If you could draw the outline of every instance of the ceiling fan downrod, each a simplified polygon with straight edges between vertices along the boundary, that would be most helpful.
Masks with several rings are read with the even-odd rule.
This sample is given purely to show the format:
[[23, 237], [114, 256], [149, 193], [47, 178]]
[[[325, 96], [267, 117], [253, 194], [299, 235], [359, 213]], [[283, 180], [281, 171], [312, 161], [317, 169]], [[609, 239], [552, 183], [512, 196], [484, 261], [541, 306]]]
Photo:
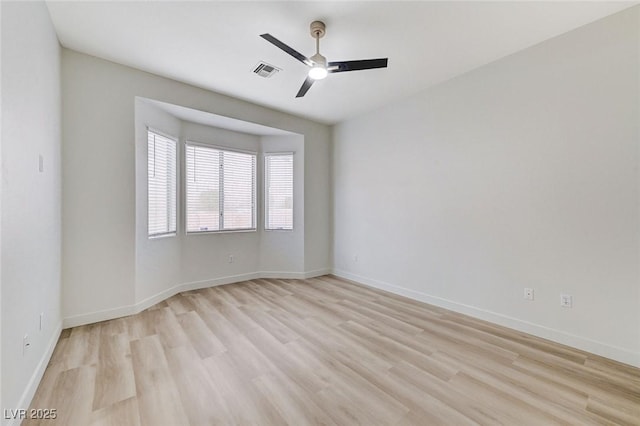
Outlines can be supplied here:
[[314, 63], [308, 74], [313, 80], [320, 80], [325, 78], [328, 74], [327, 67], [327, 60], [319, 51], [319, 40], [326, 34], [326, 25], [321, 21], [313, 21], [310, 25], [310, 32], [312, 37], [315, 38], [316, 44], [316, 54], [308, 58]]

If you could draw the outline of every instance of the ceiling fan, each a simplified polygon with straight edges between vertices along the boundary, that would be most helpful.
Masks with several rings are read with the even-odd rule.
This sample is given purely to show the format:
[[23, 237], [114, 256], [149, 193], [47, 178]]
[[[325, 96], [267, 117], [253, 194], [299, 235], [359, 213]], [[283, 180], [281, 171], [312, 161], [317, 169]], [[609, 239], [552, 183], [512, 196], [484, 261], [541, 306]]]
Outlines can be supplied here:
[[319, 53], [319, 40], [326, 34], [326, 27], [324, 23], [320, 21], [313, 21], [310, 25], [310, 31], [311, 35], [316, 41], [316, 53], [309, 58], [267, 33], [259, 35], [261, 37], [274, 45], [306, 65], [310, 68], [308, 76], [297, 93], [296, 98], [303, 97], [315, 81], [324, 79], [328, 73], [333, 73], [362, 70], [380, 68], [387, 68], [388, 58], [345, 61], [327, 62], [326, 58]]

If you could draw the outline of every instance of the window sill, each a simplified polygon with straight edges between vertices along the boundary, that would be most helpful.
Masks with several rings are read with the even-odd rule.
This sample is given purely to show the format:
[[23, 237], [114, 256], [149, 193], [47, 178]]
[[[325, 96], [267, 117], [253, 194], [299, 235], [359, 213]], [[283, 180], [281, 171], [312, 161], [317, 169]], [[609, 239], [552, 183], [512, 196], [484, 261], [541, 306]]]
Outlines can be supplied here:
[[163, 239], [166, 238], [174, 237], [178, 234], [175, 232], [171, 233], [154, 235], [148, 235], [148, 239], [151, 240]]
[[216, 234], [220, 234], [241, 233], [248, 233], [257, 232], [257, 229], [239, 229], [237, 230], [223, 230], [201, 231], [194, 231], [186, 232], [187, 237], [188, 236], [199, 235]]

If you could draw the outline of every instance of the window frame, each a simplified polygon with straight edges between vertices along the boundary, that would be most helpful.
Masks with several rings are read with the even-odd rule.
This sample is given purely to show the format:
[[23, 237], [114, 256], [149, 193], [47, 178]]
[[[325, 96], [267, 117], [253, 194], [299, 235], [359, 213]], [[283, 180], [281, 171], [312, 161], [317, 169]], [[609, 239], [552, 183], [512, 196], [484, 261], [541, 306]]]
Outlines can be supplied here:
[[[295, 152], [291, 151], [287, 151], [283, 152], [267, 152], [263, 153], [263, 193], [264, 215], [264, 230], [271, 232], [273, 231], [278, 232], [291, 232], [295, 230], [295, 176]], [[268, 184], [269, 180], [267, 176], [268, 171], [267, 164], [267, 157], [273, 157], [276, 156], [290, 156], [292, 160], [291, 183], [292, 183], [291, 214], [291, 228], [269, 228], [268, 225], [269, 215], [268, 211], [269, 207]]]
[[[178, 151], [179, 143], [179, 138], [178, 138], [149, 126], [146, 126], [147, 144], [146, 156], [147, 168], [146, 176], [147, 204], [147, 212], [146, 216], [147, 222], [147, 239], [157, 239], [176, 236], [178, 231], [179, 217], [179, 207], [178, 203], [179, 199], [179, 155]], [[172, 198], [174, 211], [175, 211], [174, 225], [174, 229], [165, 232], [153, 233], [150, 232], [150, 191], [149, 170], [148, 172], [150, 155], [149, 146], [149, 134], [153, 134], [161, 137], [173, 142], [174, 157], [173, 180], [174, 189]]]
[[[185, 235], [192, 235], [216, 234], [227, 233], [235, 233], [256, 232], [258, 220], [257, 206], [258, 202], [257, 197], [258, 153], [254, 151], [231, 148], [225, 146], [195, 141], [186, 139], [184, 142], [184, 207], [185, 210], [184, 215]], [[214, 150], [222, 152], [239, 153], [253, 156], [252, 191], [252, 206], [251, 210], [252, 218], [252, 228], [247, 228], [205, 230], [189, 231], [189, 220], [188, 199], [189, 195], [188, 186], [188, 168], [187, 164], [189, 147], [196, 147]], [[218, 220], [218, 226], [224, 223], [224, 174], [221, 170], [219, 177], [219, 202], [221, 207]]]

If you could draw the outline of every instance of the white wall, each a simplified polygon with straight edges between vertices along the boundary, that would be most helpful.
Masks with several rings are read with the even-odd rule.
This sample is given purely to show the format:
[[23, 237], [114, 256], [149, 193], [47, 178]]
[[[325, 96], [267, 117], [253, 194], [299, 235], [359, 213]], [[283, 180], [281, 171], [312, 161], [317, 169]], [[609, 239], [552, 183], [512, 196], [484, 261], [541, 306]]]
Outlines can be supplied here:
[[325, 128], [317, 127], [311, 132], [295, 132], [304, 134], [304, 169], [305, 197], [304, 214], [305, 234], [304, 238], [305, 272], [310, 273], [323, 274], [327, 266], [332, 265], [332, 260], [330, 256], [332, 236], [330, 232], [332, 228], [331, 213], [332, 197], [317, 196], [330, 193], [324, 188], [330, 188], [331, 170], [331, 143], [323, 143], [324, 140], [333, 141], [329, 128], [324, 132]]
[[[2, 207], [2, 179], [0, 178], [0, 321], [2, 317], [2, 231], [1, 227]], [[4, 407], [2, 396], [2, 349], [1, 326], [0, 324], [0, 407]], [[2, 131], [3, 126], [2, 123], [2, 105], [0, 100], [0, 177], [2, 174]], [[3, 99], [2, 90], [2, 61], [1, 48], [0, 50], [0, 99]], [[0, 48], [2, 41], [2, 8], [0, 4]]]
[[[161, 132], [179, 139], [182, 131], [182, 121], [141, 99], [135, 99], [135, 138], [136, 180], [135, 185], [136, 191], [136, 204], [135, 213], [136, 217], [135, 268], [135, 302], [139, 302], [174, 286], [181, 281], [181, 254], [180, 245], [175, 237], [167, 238], [159, 238], [151, 240], [148, 237], [148, 217], [147, 184], [148, 167], [147, 156], [148, 149], [147, 126]], [[180, 197], [180, 185], [178, 185], [178, 197]], [[180, 216], [177, 223], [180, 225]]]
[[[640, 320], [639, 101], [639, 11], [637, 7], [586, 26], [483, 67], [401, 101], [334, 127], [334, 174], [335, 268], [338, 274], [640, 366]], [[573, 294], [574, 308], [560, 308], [560, 293]], [[523, 301], [523, 287], [535, 287], [535, 302]]]
[[[181, 229], [182, 273], [182, 283], [192, 283], [203, 282], [204, 287], [208, 281], [230, 277], [227, 281], [242, 280], [244, 276], [258, 271], [259, 255], [259, 232], [206, 233], [185, 235], [184, 224], [184, 219], [180, 225]], [[186, 140], [249, 151], [258, 152], [260, 148], [260, 136], [251, 135], [187, 122], [183, 122], [182, 140]], [[184, 197], [181, 199], [181, 211], [185, 213]], [[228, 255], [233, 255], [234, 259], [233, 263], [228, 262]]]
[[[258, 232], [212, 233], [186, 235], [184, 215], [186, 209], [182, 193], [184, 177], [184, 141], [191, 141], [255, 152], [260, 150], [260, 137], [180, 120], [149, 102], [138, 99], [136, 103], [136, 219], [136, 304], [149, 299], [156, 300], [176, 287], [191, 286], [198, 283], [203, 286], [211, 285], [221, 279], [230, 281], [258, 271], [259, 241]], [[178, 149], [179, 179], [178, 192], [178, 231], [176, 236], [149, 239], [147, 233], [147, 125], [179, 139]], [[233, 264], [228, 262], [229, 253], [234, 256]]]
[[[300, 135], [259, 136], [180, 120], [147, 100], [137, 98], [135, 109], [136, 147], [136, 226], [135, 303], [145, 306], [183, 289], [204, 287], [224, 282], [231, 282], [263, 276], [290, 277], [304, 275], [304, 137]], [[257, 230], [248, 232], [186, 234], [184, 215], [186, 209], [184, 197], [181, 193], [183, 185], [178, 185], [178, 228], [176, 236], [149, 239], [147, 235], [147, 130], [148, 126], [179, 139], [178, 157], [180, 182], [184, 182], [184, 142], [190, 141], [258, 153], [257, 172]], [[294, 196], [296, 201], [294, 215], [296, 226], [292, 232], [264, 231], [263, 200], [263, 171], [262, 152], [284, 152], [297, 152], [294, 160], [295, 174]], [[232, 264], [228, 261], [231, 254], [234, 260]]]
[[[259, 195], [261, 210], [259, 214], [259, 227], [261, 231], [259, 268], [265, 275], [286, 277], [288, 272], [295, 274], [305, 272], [305, 232], [309, 231], [304, 222], [305, 214], [304, 210], [305, 202], [304, 192], [305, 182], [305, 159], [304, 141], [302, 137], [298, 135], [264, 136], [260, 140], [262, 153], [287, 152], [293, 152], [293, 197], [294, 201], [293, 210], [294, 228], [290, 231], [273, 230], [269, 231], [264, 230], [265, 217], [264, 212], [264, 179], [259, 179]], [[260, 157], [260, 176], [264, 176], [264, 156]], [[324, 210], [326, 216], [330, 216], [330, 209], [326, 206]], [[328, 228], [326, 232], [330, 232]]]
[[63, 233], [63, 284], [64, 316], [67, 325], [84, 323], [130, 313], [133, 306], [149, 293], [141, 288], [136, 295], [136, 255], [135, 100], [136, 96], [143, 97], [255, 123], [304, 135], [304, 169], [305, 175], [304, 220], [305, 228], [304, 245], [305, 273], [323, 273], [330, 267], [330, 214], [329, 159], [331, 131], [329, 127], [296, 117], [72, 51], [62, 49], [63, 126], [63, 159], [65, 166], [63, 181]]
[[[1, 281], [2, 303], [1, 315], [2, 351], [2, 409], [27, 408], [61, 329], [60, 296], [61, 196], [60, 137], [60, 48], [45, 5], [41, 2], [10, 3], [3, 1], [0, 5], [2, 12], [2, 130], [2, 160]], [[31, 345], [23, 356], [22, 340], [25, 334], [30, 335]], [[44, 328], [39, 330], [39, 315], [44, 312]], [[39, 155], [44, 158], [43, 171], [39, 172]]]

